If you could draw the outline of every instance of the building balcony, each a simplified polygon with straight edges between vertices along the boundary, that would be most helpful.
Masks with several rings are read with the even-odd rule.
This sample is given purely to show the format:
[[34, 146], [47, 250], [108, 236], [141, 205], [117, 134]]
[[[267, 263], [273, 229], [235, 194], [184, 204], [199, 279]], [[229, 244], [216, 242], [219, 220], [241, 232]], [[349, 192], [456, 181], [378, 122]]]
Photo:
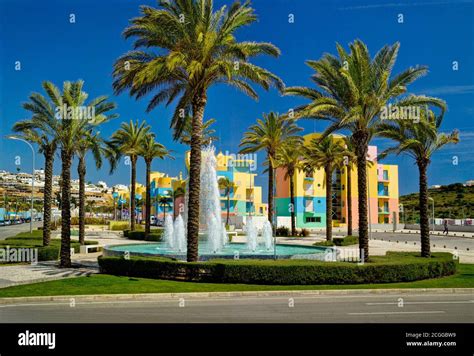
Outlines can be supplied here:
[[314, 178], [309, 176], [305, 176], [304, 179], [306, 181], [314, 181]]
[[307, 189], [309, 190], [304, 190], [303, 192], [305, 197], [306, 196], [310, 196], [310, 197], [314, 196], [314, 190], [312, 189]]
[[382, 215], [386, 215], [390, 214], [390, 211], [389, 211], [382, 207], [378, 207], [378, 214]]

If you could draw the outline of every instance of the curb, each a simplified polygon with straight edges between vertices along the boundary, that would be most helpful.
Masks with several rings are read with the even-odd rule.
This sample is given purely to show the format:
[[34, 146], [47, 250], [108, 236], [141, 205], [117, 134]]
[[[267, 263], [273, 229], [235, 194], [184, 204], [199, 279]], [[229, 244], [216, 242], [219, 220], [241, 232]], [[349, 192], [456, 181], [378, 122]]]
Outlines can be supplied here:
[[74, 298], [75, 302], [108, 301], [146, 300], [151, 301], [171, 300], [179, 298], [185, 298], [194, 299], [215, 297], [220, 298], [245, 297], [300, 297], [323, 296], [368, 295], [391, 294], [404, 294], [406, 295], [424, 293], [443, 294], [457, 294], [469, 293], [474, 295], [474, 288], [421, 288], [407, 289], [358, 289], [336, 290], [304, 290], [300, 291], [296, 290], [278, 291], [253, 291], [231, 292], [201, 292], [179, 293], [155, 293], [133, 294], [118, 294], [86, 295], [52, 296], [12, 297], [0, 298], [0, 305], [4, 305], [13, 304], [21, 302], [60, 302], [69, 303], [71, 298]]

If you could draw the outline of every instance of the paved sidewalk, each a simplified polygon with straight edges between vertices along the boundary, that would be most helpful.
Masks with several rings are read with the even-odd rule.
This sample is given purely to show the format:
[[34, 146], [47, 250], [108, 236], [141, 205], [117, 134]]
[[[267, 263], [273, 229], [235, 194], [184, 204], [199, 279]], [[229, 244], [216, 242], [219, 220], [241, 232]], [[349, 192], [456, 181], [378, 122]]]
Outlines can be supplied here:
[[15, 265], [9, 266], [4, 266], [0, 267], [0, 288], [23, 284], [28, 284], [60, 279], [87, 276], [94, 273], [98, 273], [98, 267], [96, 263], [90, 263], [75, 260], [73, 263], [73, 268], [57, 268], [57, 262], [40, 262], [36, 264]]

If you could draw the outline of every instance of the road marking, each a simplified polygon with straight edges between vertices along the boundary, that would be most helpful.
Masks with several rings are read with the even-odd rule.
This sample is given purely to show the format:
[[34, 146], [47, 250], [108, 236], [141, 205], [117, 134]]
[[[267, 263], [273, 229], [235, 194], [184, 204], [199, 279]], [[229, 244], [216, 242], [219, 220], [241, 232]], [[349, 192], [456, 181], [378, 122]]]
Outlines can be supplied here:
[[414, 311], [412, 312], [363, 312], [347, 313], [347, 315], [388, 315], [407, 314], [438, 314], [445, 313], [445, 311]]
[[[410, 304], [469, 304], [474, 303], [474, 300], [471, 300], [467, 301], [430, 301], [410, 302], [406, 302], [402, 303], [405, 305]], [[367, 303], [364, 304], [368, 305], [397, 305], [400, 303], [396, 302], [371, 302]]]

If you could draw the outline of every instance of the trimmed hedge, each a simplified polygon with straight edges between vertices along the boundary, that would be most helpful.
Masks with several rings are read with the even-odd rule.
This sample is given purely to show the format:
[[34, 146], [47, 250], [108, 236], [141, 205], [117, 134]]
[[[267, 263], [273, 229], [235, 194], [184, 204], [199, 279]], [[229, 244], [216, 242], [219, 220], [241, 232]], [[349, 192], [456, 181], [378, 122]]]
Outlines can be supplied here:
[[124, 232], [124, 236], [131, 240], [135, 240], [154, 241], [161, 241], [163, 233], [163, 229], [153, 229], [155, 230], [151, 230], [150, 234], [146, 235], [144, 231], [128, 231]]
[[[11, 248], [38, 248], [38, 261], [45, 261], [58, 260], [60, 252], [61, 240], [59, 239], [51, 239], [49, 246], [42, 246], [42, 236], [38, 235], [37, 231], [33, 231], [33, 234], [27, 233], [21, 233], [15, 236], [6, 238], [6, 239], [0, 241], [0, 248], [5, 248], [8, 246]], [[71, 241], [71, 248], [75, 248], [74, 249], [75, 254], [80, 252], [80, 243], [76, 241]], [[85, 245], [95, 245], [99, 243], [96, 241], [85, 241]]]
[[127, 229], [129, 229], [130, 225], [128, 221], [110, 221], [109, 224], [109, 230], [114, 231], [123, 231]]
[[373, 257], [373, 262], [366, 263], [361, 265], [347, 262], [327, 262], [304, 260], [215, 260], [207, 262], [188, 263], [166, 258], [131, 257], [129, 260], [122, 257], [99, 257], [98, 262], [102, 273], [135, 277], [178, 280], [214, 283], [234, 283], [288, 285], [339, 284], [383, 283], [406, 282], [450, 275], [456, 272], [457, 262], [450, 253], [434, 253], [432, 258], [423, 258], [414, 253], [387, 252], [387, 256], [379, 257]]
[[317, 246], [347, 246], [354, 245], [359, 243], [358, 237], [349, 235], [343, 238], [337, 237], [333, 237], [332, 241], [323, 241], [317, 242], [312, 245]]

